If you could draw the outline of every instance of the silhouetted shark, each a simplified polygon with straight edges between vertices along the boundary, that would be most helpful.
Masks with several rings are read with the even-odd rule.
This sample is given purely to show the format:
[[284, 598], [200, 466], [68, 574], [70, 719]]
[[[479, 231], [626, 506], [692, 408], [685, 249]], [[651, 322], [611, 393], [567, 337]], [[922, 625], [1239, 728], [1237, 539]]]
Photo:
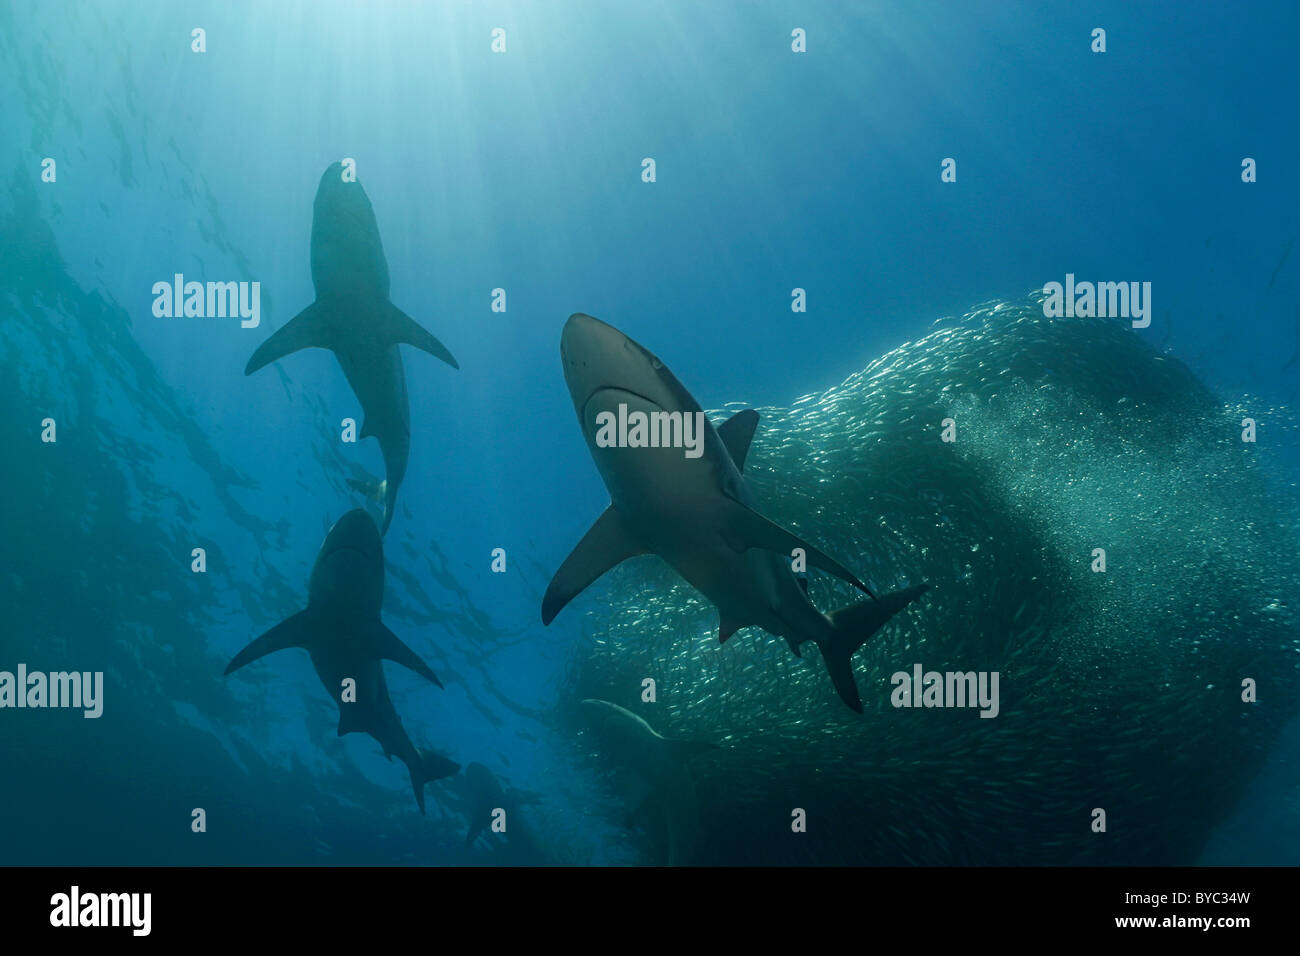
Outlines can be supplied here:
[[[424, 784], [453, 774], [460, 768], [455, 762], [429, 751], [417, 750], [405, 732], [388, 693], [381, 660], [390, 660], [403, 665], [442, 687], [432, 670], [379, 620], [385, 578], [381, 539], [373, 519], [359, 508], [344, 515], [329, 531], [311, 572], [308, 607], [263, 634], [235, 656], [225, 670], [226, 675], [267, 654], [290, 647], [306, 648], [323, 686], [340, 705], [339, 735], [365, 731], [382, 745], [386, 758], [396, 754], [408, 767], [418, 806], [425, 813]], [[355, 700], [346, 703], [343, 698], [343, 681], [350, 678], [355, 681]]]
[[457, 362], [441, 342], [390, 302], [389, 272], [371, 203], [359, 181], [344, 181], [344, 165], [335, 162], [322, 175], [315, 199], [311, 243], [311, 271], [317, 299], [257, 348], [244, 370], [247, 375], [299, 349], [319, 346], [333, 351], [366, 416], [359, 437], [376, 436], [385, 462], [386, 478], [377, 487], [350, 480], [351, 485], [382, 502], [385, 511], [381, 533], [386, 533], [392, 517], [397, 491], [407, 467], [410, 439], [409, 402], [399, 344], [413, 345], [459, 369]]
[[[719, 639], [724, 641], [739, 628], [753, 624], [785, 638], [797, 656], [804, 641], [816, 642], [838, 694], [855, 712], [863, 709], [853, 675], [851, 656], [884, 622], [929, 588], [925, 583], [823, 615], [813, 606], [791, 567], [793, 549], [802, 549], [809, 566], [826, 570], [870, 594], [865, 584], [830, 556], [755, 512], [741, 472], [759, 416], [751, 409], [736, 414], [715, 431], [695, 400], [658, 358], [615, 328], [586, 314], [573, 314], [562, 332], [561, 355], [566, 379], [587, 445], [611, 495], [611, 503], [556, 573], [543, 598], [542, 620], [547, 625], [567, 602], [623, 559], [645, 553], [657, 553], [719, 608]], [[699, 457], [689, 457], [681, 446], [627, 447], [601, 445], [596, 437], [614, 418], [621, 422], [638, 412], [651, 416], [667, 413], [702, 424]]]

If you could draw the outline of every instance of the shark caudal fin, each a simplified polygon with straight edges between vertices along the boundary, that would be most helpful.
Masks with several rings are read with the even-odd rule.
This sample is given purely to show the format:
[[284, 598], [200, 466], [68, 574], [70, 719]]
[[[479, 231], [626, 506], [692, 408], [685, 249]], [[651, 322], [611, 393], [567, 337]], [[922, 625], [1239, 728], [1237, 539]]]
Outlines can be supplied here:
[[448, 758], [428, 750], [417, 749], [418, 762], [409, 768], [412, 785], [421, 814], [425, 814], [424, 784], [457, 774], [461, 766]]
[[818, 642], [823, 659], [836, 690], [847, 705], [859, 714], [864, 710], [853, 674], [852, 655], [893, 616], [929, 589], [928, 583], [881, 595], [878, 599], [866, 601], [834, 611], [827, 615], [833, 630], [832, 638]]

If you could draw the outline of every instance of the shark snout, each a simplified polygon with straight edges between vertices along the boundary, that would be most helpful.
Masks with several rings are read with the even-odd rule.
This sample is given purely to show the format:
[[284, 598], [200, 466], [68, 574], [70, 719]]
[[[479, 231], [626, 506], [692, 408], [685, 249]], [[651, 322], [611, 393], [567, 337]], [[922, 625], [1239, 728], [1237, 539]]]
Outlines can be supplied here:
[[663, 364], [650, 352], [613, 326], [584, 313], [574, 313], [566, 322], [562, 332], [560, 349], [564, 375], [575, 406], [580, 412], [595, 393], [608, 389], [616, 389], [645, 397], [648, 402], [661, 406], [671, 399], [663, 387]]
[[560, 346], [562, 361], [566, 370], [572, 366], [589, 366], [603, 345], [608, 345], [614, 336], [622, 338], [621, 333], [601, 321], [583, 313], [574, 313], [567, 320], [562, 331]]
[[343, 551], [354, 552], [369, 559], [382, 562], [382, 540], [375, 522], [364, 509], [354, 509], [340, 518], [330, 530], [321, 550], [326, 555]]

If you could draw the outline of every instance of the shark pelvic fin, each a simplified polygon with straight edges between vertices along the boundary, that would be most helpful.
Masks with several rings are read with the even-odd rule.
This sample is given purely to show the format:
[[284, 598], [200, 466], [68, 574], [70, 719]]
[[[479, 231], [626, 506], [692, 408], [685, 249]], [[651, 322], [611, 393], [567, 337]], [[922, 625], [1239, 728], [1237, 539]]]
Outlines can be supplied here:
[[549, 584], [542, 603], [542, 622], [547, 626], [568, 602], [606, 572], [627, 558], [646, 553], [645, 549], [632, 535], [622, 518], [611, 504], [596, 521], [558, 570]]
[[227, 675], [264, 656], [279, 650], [294, 647], [306, 648], [311, 638], [309, 613], [304, 610], [293, 615], [255, 639], [235, 656], [226, 667], [224, 674]]
[[754, 409], [747, 409], [737, 413], [718, 427], [717, 431], [738, 470], [743, 472], [745, 461], [760, 416]]
[[385, 308], [377, 320], [379, 334], [386, 340], [394, 344], [408, 344], [424, 351], [440, 359], [458, 370], [459, 364], [447, 348], [433, 335], [421, 326], [412, 318], [390, 303], [385, 303]]
[[846, 568], [834, 559], [803, 539], [777, 525], [734, 499], [727, 499], [727, 509], [724, 519], [723, 535], [730, 547], [739, 552], [755, 547], [775, 552], [789, 557], [795, 548], [803, 549], [808, 564], [830, 573], [851, 584], [875, 599], [869, 588]]
[[863, 707], [853, 674], [851, 656], [893, 616], [929, 589], [929, 584], [922, 584], [882, 595], [876, 602], [865, 601], [832, 612], [827, 616], [835, 633], [830, 639], [819, 642], [824, 662], [834, 685], [841, 698], [854, 711], [862, 713]]
[[258, 347], [246, 365], [245, 374], [249, 375], [268, 364], [299, 350], [310, 347], [331, 348], [326, 326], [327, 312], [318, 300], [303, 310]]
[[381, 622], [375, 621], [371, 626], [371, 634], [378, 657], [397, 663], [413, 671], [441, 688], [443, 686], [435, 674], [422, 659]]

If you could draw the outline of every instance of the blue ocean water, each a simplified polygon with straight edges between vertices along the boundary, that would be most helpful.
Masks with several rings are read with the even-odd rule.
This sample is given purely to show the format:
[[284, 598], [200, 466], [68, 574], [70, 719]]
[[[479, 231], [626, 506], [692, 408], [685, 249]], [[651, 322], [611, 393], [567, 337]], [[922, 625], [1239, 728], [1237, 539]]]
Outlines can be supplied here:
[[[1215, 632], [1224, 645], [1268, 639], [1230, 679], [1258, 676], [1264, 719], [1215, 786], [1199, 829], [1144, 851], [1143, 863], [1294, 863], [1300, 853], [1294, 714], [1295, 405], [1300, 351], [1294, 56], [1299, 14], [1293, 3], [1212, 4], [832, 3], [18, 3], [0, 3], [0, 95], [6, 184], [0, 209], [0, 312], [4, 369], [0, 669], [104, 671], [104, 714], [0, 709], [0, 815], [18, 824], [0, 852], [3, 863], [621, 864], [651, 859], [570, 713], [598, 652], [644, 608], [647, 646], [713, 648], [704, 633], [668, 634], [682, 599], [622, 574], [543, 628], [538, 611], [548, 580], [609, 499], [580, 434], [559, 365], [559, 330], [573, 311], [601, 317], [659, 354], [705, 408], [791, 409], [804, 396], [833, 411], [831, 391], [881, 357], [995, 301], [1013, 303], [1064, 279], [1151, 282], [1150, 327], [1123, 331], [1149, 348], [1130, 356], [1064, 337], [1022, 357], [993, 349], [984, 365], [1065, 396], [991, 421], [971, 413], [1018, 528], [1067, 520], [1043, 488], [1011, 487], [1018, 473], [1056, 474], [1043, 458], [1013, 453], [1014, 436], [1073, 395], [1100, 415], [1110, 354], [1146, 382], [1156, 361], [1183, 363], [1208, 390], [1229, 439], [1252, 416], [1260, 434], [1239, 469], [1258, 469], [1260, 487], [1190, 506], [1180, 487], [1235, 488], [1236, 468], [1190, 444], [1150, 464], [1116, 455], [1134, 495], [1151, 476], [1156, 508], [1185, 509], [1167, 540], [1204, 542], [1206, 592], [1172, 585], [1156, 597], [1187, 618], [1237, 611], [1213, 585], [1258, 562], [1275, 575], [1242, 601], [1277, 617]], [[441, 676], [443, 691], [390, 664], [392, 697], [411, 737], [522, 792], [528, 842], [488, 833], [465, 845], [471, 795], [460, 777], [430, 787], [429, 816], [417, 812], [405, 770], [363, 735], [336, 736], [337, 713], [301, 651], [287, 651], [223, 678], [225, 663], [253, 638], [304, 606], [311, 564], [330, 525], [364, 501], [347, 479], [385, 474], [376, 441], [340, 442], [341, 421], [361, 411], [334, 357], [309, 349], [245, 377], [249, 355], [314, 299], [309, 253], [314, 198], [322, 170], [352, 158], [382, 235], [394, 303], [448, 345], [460, 370], [403, 347], [411, 417], [410, 462], [387, 537], [384, 619]], [[854, 548], [875, 518], [825, 484], [827, 504], [794, 508], [847, 424], [809, 433], [809, 452], [756, 457], [767, 506], [807, 533]], [[261, 320], [155, 316], [153, 287], [180, 272], [188, 281], [260, 282]], [[882, 846], [870, 861], [991, 862], [979, 850], [902, 854]], [[1125, 425], [1084, 420], [1078, 433], [1102, 457]], [[774, 448], [796, 423], [765, 411], [755, 450]], [[789, 851], [755, 837], [760, 861], [839, 862]], [[1123, 624], [1097, 624], [1096, 658], [1114, 659]], [[1163, 546], [1133, 522], [1113, 527], [1129, 550]], [[673, 711], [697, 736], [718, 711]], [[1097, 495], [1073, 499], [1075, 524], [1101, 513]], [[930, 511], [963, 525], [948, 485]], [[907, 624], [917, 641], [936, 639], [923, 607]], [[726, 723], [773, 730], [771, 714], [755, 711]], [[762, 638], [755, 629], [726, 646], [738, 661]], [[1184, 710], [1159, 692], [1141, 719]], [[1167, 747], [1209, 731], [1169, 725]], [[1098, 861], [1065, 845], [1051, 862]], [[1005, 745], [1033, 767], [1034, 742]], [[206, 573], [191, 571], [192, 549], [206, 549]], [[44, 418], [57, 422], [57, 442], [41, 442]], [[192, 831], [193, 809], [206, 810], [207, 833]], [[899, 581], [919, 575], [899, 552]], [[740, 677], [713, 695], [745, 695]], [[977, 617], [988, 589], [964, 604]], [[864, 400], [849, 422], [877, 414]]]

